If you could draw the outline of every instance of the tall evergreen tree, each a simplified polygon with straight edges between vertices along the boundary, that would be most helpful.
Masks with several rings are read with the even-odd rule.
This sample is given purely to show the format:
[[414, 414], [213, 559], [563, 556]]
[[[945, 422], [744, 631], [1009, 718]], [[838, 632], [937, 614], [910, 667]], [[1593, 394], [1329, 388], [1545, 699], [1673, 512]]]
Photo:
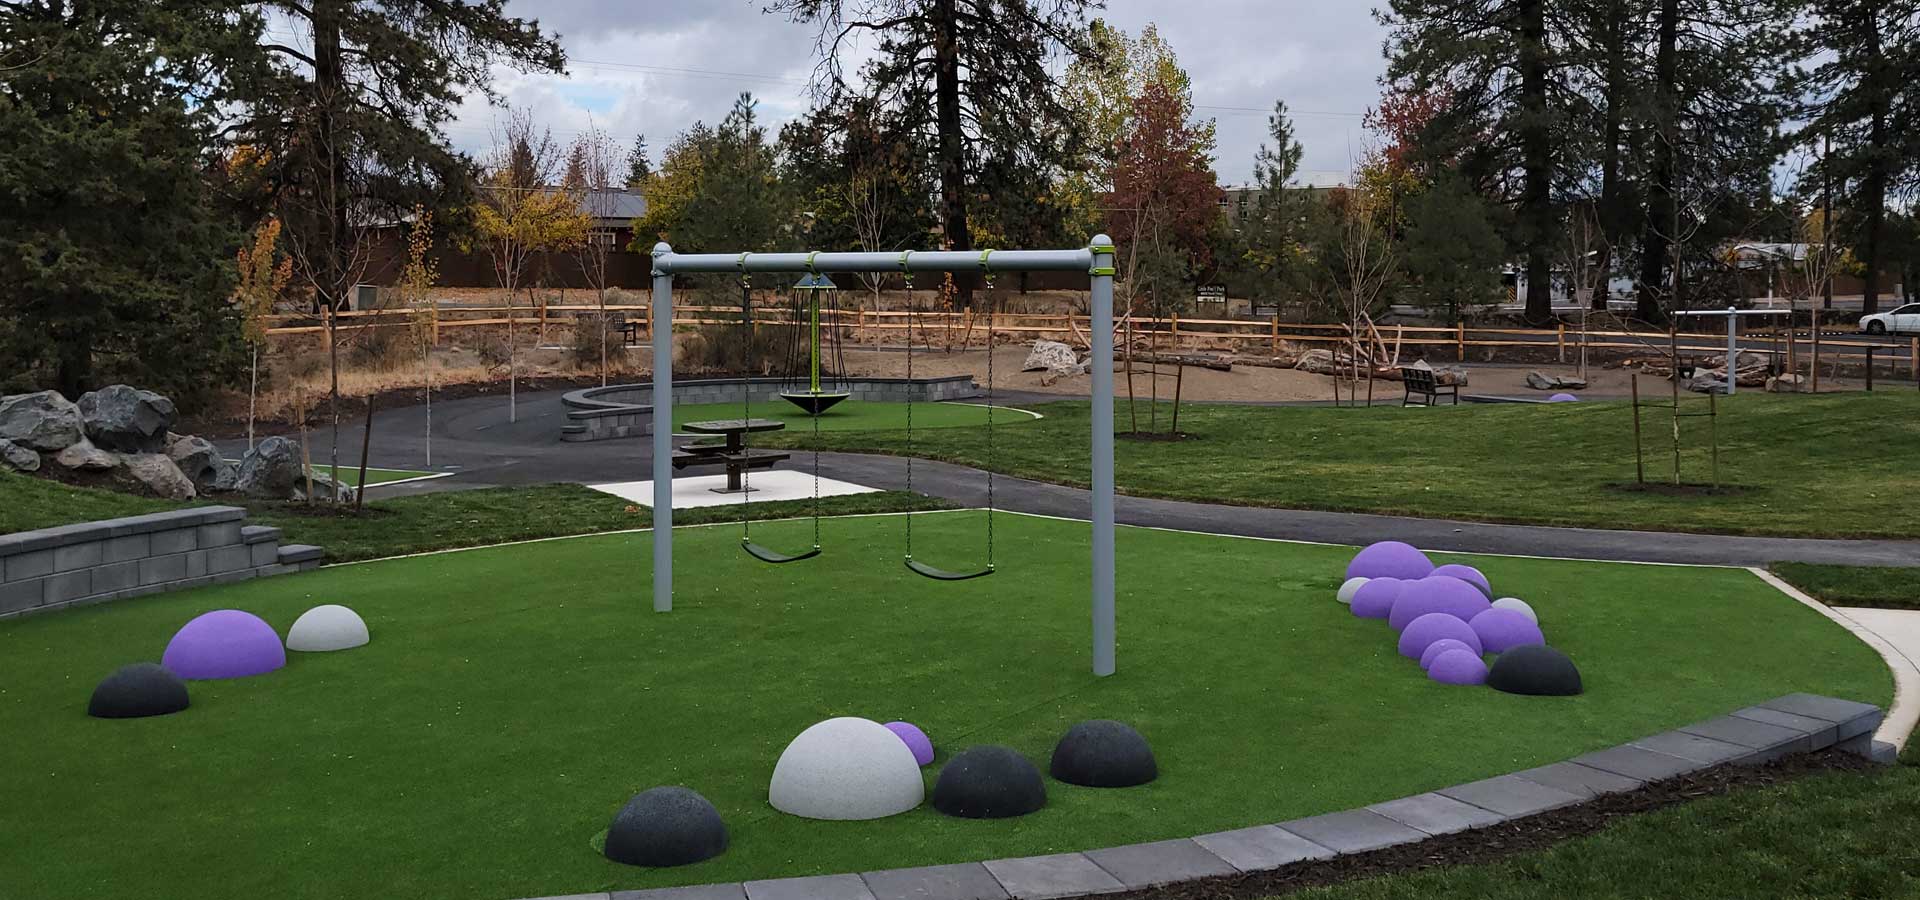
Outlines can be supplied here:
[[1829, 142], [1813, 177], [1826, 177], [1842, 187], [1858, 257], [1866, 272], [1862, 311], [1877, 312], [1880, 288], [1878, 275], [1890, 263], [1887, 207], [1893, 194], [1911, 190], [1920, 171], [1920, 149], [1913, 136], [1920, 123], [1920, 95], [1914, 86], [1920, 77], [1920, 6], [1915, 0], [1814, 0], [1806, 51], [1820, 62], [1808, 74], [1806, 88], [1811, 96], [1813, 121], [1804, 133], [1809, 140]]
[[20, 387], [53, 385], [71, 398], [112, 378], [188, 398], [243, 368], [239, 314], [228, 302], [241, 232], [216, 206], [208, 184], [220, 161], [213, 154], [213, 108], [226, 100], [228, 61], [247, 58], [261, 22], [249, 13], [230, 18], [228, 4], [216, 2], [151, 3], [147, 0], [25, 0], [0, 4], [0, 173], [0, 370], [20, 378]]
[[1538, 322], [1551, 318], [1551, 260], [1558, 237], [1554, 187], [1568, 154], [1560, 135], [1569, 113], [1565, 48], [1560, 36], [1549, 30], [1550, 8], [1565, 0], [1391, 0], [1381, 19], [1391, 30], [1387, 46], [1389, 83], [1398, 88], [1419, 94], [1436, 93], [1446, 99], [1428, 137], [1472, 149], [1462, 162], [1515, 206], [1515, 243], [1523, 250], [1527, 283], [1526, 315]]
[[[1051, 62], [1062, 50], [1076, 55], [1085, 43], [1084, 13], [1095, 0], [774, 0], [768, 9], [818, 26], [823, 61], [816, 89], [823, 103], [840, 104], [857, 95], [869, 98], [892, 130], [913, 135], [912, 145], [930, 148], [939, 194], [939, 220], [945, 240], [956, 250], [972, 249], [980, 211], [1004, 233], [1030, 230], [1029, 222], [1012, 227], [1034, 195], [1020, 191], [1053, 182], [1056, 171], [1076, 158], [1077, 134], [1070, 112], [1061, 101]], [[848, 40], [875, 40], [875, 57], [856, 79], [849, 78], [838, 60]], [[959, 281], [964, 301], [970, 281]]]
[[1247, 209], [1241, 211], [1240, 230], [1245, 240], [1247, 257], [1244, 267], [1260, 297], [1275, 301], [1299, 286], [1302, 272], [1300, 223], [1312, 199], [1302, 194], [1295, 183], [1303, 153], [1284, 101], [1277, 101], [1268, 121], [1271, 144], [1263, 143], [1255, 154], [1253, 195]]
[[626, 171], [625, 184], [629, 190], [642, 190], [652, 172], [652, 170], [645, 134], [639, 134], [636, 138], [626, 157]]

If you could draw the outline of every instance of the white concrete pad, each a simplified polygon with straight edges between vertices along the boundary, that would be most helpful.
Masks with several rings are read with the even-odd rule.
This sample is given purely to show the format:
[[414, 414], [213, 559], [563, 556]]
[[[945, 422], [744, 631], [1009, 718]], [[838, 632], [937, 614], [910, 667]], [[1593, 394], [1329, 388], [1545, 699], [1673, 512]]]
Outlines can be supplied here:
[[[763, 470], [748, 474], [747, 483], [751, 488], [750, 503], [811, 499], [814, 495], [814, 479], [810, 472], [783, 470]], [[741, 504], [741, 494], [716, 492], [726, 486], [726, 475], [721, 474], [674, 478], [673, 483], [673, 505], [676, 509]], [[651, 506], [653, 499], [653, 481], [647, 481], [588, 485], [593, 489], [614, 495], [643, 506]], [[821, 477], [819, 481], [819, 495], [825, 497], [877, 492], [877, 488]]]

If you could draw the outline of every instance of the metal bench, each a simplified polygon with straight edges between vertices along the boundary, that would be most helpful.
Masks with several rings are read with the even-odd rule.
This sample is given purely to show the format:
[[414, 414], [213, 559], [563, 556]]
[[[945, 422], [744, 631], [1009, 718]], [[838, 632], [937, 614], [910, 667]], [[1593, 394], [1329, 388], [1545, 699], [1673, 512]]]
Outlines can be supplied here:
[[1451, 405], [1457, 405], [1459, 401], [1458, 385], [1441, 383], [1433, 370], [1419, 367], [1400, 367], [1404, 388], [1403, 407], [1416, 405], [1423, 406], [1437, 406], [1441, 397], [1447, 397]]

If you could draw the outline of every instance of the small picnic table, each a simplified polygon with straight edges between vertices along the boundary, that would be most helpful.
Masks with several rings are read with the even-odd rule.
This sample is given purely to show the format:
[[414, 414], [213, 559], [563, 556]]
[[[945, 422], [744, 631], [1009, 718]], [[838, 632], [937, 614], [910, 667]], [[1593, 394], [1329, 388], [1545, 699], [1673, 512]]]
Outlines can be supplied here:
[[725, 436], [724, 444], [694, 444], [675, 450], [671, 462], [675, 469], [724, 464], [727, 476], [726, 487], [709, 489], [719, 493], [737, 493], [744, 490], [743, 475], [750, 469], [771, 467], [776, 463], [790, 458], [790, 454], [776, 450], [748, 449], [745, 445], [746, 434], [784, 430], [787, 424], [775, 419], [746, 418], [683, 423], [681, 430], [692, 434]]

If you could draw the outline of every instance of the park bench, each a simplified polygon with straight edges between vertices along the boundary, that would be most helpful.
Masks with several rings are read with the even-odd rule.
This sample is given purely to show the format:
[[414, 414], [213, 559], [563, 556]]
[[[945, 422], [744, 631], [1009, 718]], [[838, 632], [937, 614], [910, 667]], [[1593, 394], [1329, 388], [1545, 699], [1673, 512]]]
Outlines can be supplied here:
[[1454, 384], [1442, 384], [1432, 369], [1417, 367], [1401, 367], [1400, 371], [1405, 389], [1403, 407], [1412, 405], [1437, 406], [1441, 397], [1447, 397], [1452, 405], [1457, 405], [1459, 401], [1458, 386]]
[[782, 430], [786, 426], [777, 420], [757, 419], [740, 419], [687, 423], [681, 427], [689, 433], [724, 436], [724, 443], [690, 444], [673, 451], [669, 462], [675, 470], [682, 470], [690, 467], [725, 466], [726, 487], [711, 489], [719, 493], [737, 493], [743, 490], [743, 474], [749, 470], [769, 468], [790, 458], [790, 453], [777, 450], [747, 448], [743, 442], [747, 433]]

